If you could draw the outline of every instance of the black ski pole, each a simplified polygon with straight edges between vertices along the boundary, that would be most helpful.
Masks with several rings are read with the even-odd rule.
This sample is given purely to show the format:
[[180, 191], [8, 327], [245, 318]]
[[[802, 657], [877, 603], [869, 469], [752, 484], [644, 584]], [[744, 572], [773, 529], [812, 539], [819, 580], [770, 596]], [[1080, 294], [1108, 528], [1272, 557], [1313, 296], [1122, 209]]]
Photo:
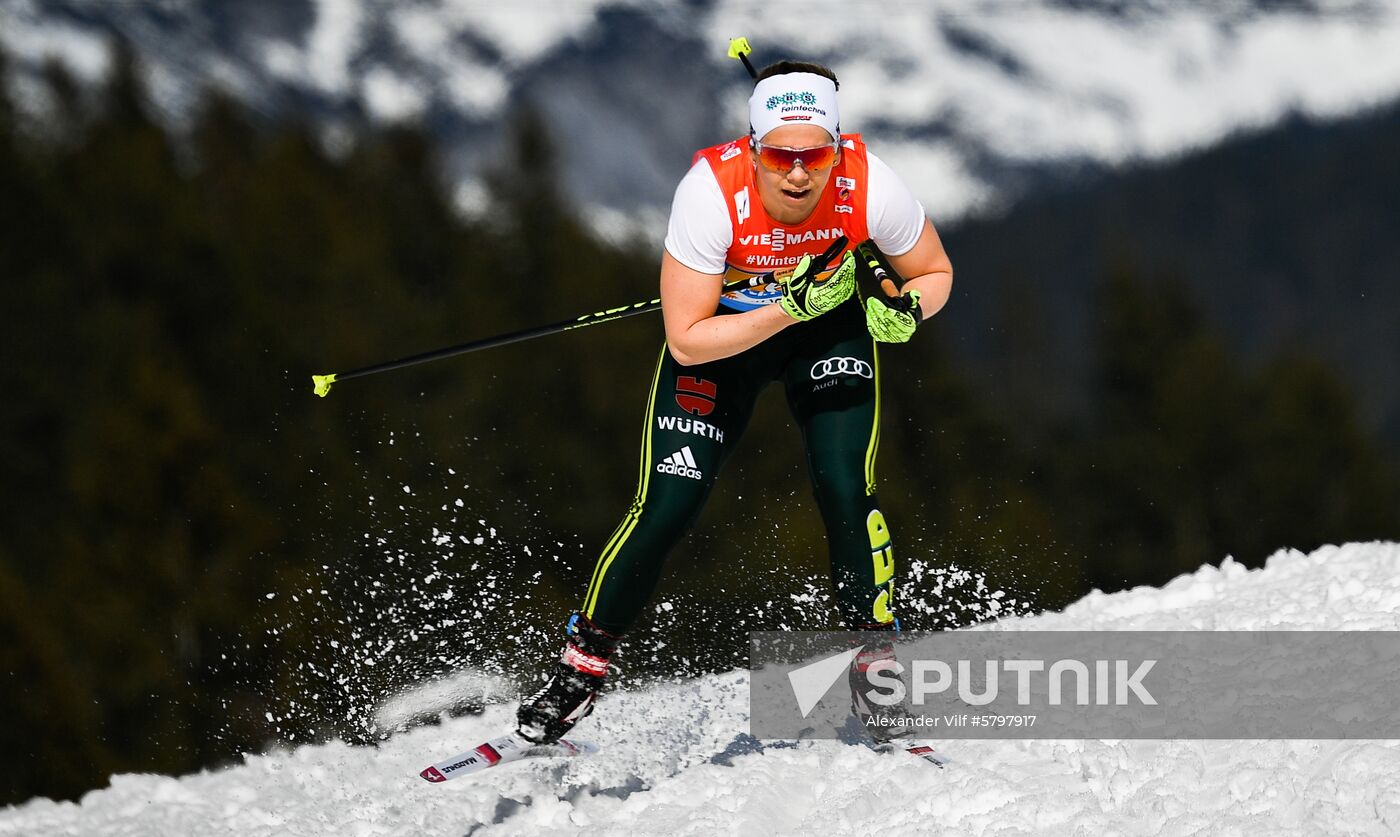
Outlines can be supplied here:
[[[334, 383], [407, 367], [471, 352], [497, 347], [548, 335], [590, 326], [656, 310], [661, 306], [660, 298], [583, 315], [574, 319], [468, 342], [348, 371], [312, 376], [315, 395], [326, 397]], [[728, 292], [761, 286], [773, 281], [772, 272], [734, 281], [723, 285], [722, 292]]]

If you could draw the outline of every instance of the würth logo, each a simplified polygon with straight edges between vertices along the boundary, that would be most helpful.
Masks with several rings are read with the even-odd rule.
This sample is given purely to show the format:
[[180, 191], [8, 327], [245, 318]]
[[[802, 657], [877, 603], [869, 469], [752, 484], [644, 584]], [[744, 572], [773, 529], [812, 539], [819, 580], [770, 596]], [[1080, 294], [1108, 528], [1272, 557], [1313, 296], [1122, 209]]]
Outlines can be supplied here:
[[687, 413], [703, 417], [711, 414], [714, 410], [717, 388], [715, 383], [705, 380], [692, 377], [678, 377], [676, 384], [676, 392], [675, 399], [678, 406]]
[[670, 430], [693, 434], [720, 442], [724, 442], [724, 432], [718, 428], [701, 420], [683, 417], [665, 416], [657, 416], [658, 429]]
[[704, 477], [700, 470], [689, 446], [685, 447], [658, 463], [656, 470], [661, 473], [687, 477], [698, 481]]

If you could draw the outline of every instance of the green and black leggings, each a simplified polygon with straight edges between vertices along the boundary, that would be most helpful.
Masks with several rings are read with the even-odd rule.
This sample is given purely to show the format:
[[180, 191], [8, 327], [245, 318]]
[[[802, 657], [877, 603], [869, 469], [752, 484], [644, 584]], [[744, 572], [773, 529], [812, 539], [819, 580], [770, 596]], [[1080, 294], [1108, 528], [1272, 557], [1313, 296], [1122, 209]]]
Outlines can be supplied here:
[[794, 325], [738, 355], [694, 366], [679, 365], [663, 345], [647, 406], [637, 493], [627, 514], [604, 548], [588, 588], [582, 612], [604, 631], [620, 636], [628, 631], [655, 590], [666, 555], [698, 515], [721, 468], [743, 433], [761, 389], [781, 379], [791, 411], [802, 433], [813, 487], [830, 546], [831, 573], [842, 619], [850, 629], [891, 625], [894, 568], [890, 540], [875, 494], [875, 462], [879, 439], [879, 371], [875, 345], [865, 326], [863, 311], [854, 299], [822, 317]]

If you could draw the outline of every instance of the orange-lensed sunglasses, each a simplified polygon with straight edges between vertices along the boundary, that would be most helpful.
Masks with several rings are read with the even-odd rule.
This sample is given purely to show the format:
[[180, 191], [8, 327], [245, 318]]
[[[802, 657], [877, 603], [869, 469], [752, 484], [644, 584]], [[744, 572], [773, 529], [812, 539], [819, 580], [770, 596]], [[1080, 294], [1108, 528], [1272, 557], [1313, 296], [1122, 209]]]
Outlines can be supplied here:
[[824, 170], [831, 167], [835, 162], [839, 146], [837, 142], [805, 148], [795, 148], [766, 145], [754, 139], [753, 143], [757, 152], [760, 163], [766, 168], [776, 173], [785, 174], [800, 162], [808, 173]]

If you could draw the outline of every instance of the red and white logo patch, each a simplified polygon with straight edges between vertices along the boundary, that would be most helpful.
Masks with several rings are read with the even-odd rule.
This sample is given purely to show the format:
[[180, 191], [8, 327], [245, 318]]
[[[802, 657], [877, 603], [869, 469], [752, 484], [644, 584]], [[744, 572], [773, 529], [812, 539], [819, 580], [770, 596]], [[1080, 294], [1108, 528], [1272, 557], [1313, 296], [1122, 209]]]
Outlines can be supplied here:
[[604, 676], [607, 671], [607, 660], [602, 658], [587, 654], [571, 644], [567, 644], [562, 656], [562, 662], [578, 671], [595, 676]]
[[678, 406], [687, 413], [703, 417], [711, 414], [715, 407], [716, 401], [717, 387], [715, 383], [694, 377], [679, 377], [677, 381], [675, 399]]

